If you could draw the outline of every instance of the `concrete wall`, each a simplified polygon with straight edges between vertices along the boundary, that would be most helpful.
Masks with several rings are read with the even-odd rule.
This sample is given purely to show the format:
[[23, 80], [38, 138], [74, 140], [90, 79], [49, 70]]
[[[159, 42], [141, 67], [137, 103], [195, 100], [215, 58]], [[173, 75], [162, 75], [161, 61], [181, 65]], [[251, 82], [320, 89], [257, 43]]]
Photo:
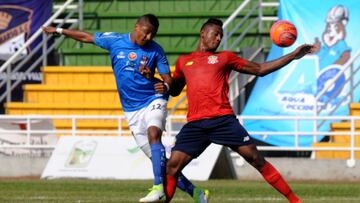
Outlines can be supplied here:
[[[270, 163], [277, 168], [286, 180], [295, 181], [315, 181], [341, 181], [360, 182], [360, 160], [358, 160], [356, 165], [352, 168], [348, 167], [345, 160], [314, 160], [307, 158], [266, 158]], [[237, 178], [241, 180], [263, 180], [262, 176], [254, 168], [241, 158], [233, 158], [234, 162], [234, 167]]]
[[[267, 158], [267, 160], [275, 166], [279, 170], [286, 180], [297, 181], [297, 180], [306, 181], [347, 181], [360, 182], [360, 161], [352, 168], [347, 167], [346, 160], [314, 160], [306, 158]], [[17, 157], [0, 155], [0, 177], [13, 177], [36, 176], [40, 176], [46, 165], [49, 157]], [[210, 178], [212, 179], [217, 178], [236, 178], [240, 180], [263, 180], [261, 175], [251, 166], [239, 157], [235, 157], [229, 158], [222, 152]], [[232, 163], [228, 163], [230, 159], [232, 159]]]
[[0, 177], [14, 177], [35, 176], [40, 176], [46, 165], [49, 158], [50, 157], [36, 157], [24, 156], [20, 157], [12, 156], [8, 156], [0, 155]]

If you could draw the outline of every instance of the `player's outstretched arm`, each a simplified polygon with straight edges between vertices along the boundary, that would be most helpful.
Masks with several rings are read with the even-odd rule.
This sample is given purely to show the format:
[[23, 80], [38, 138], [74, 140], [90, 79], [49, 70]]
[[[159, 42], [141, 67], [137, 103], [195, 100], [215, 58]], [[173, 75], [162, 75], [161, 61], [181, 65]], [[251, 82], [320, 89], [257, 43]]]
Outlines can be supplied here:
[[277, 70], [283, 67], [288, 64], [292, 61], [296, 59], [300, 59], [301, 58], [307, 54], [313, 53], [315, 46], [313, 45], [304, 44], [304, 45], [298, 47], [297, 49], [290, 53], [272, 61], [263, 63], [258, 63], [247, 61], [244, 66], [241, 70], [241, 72], [249, 74], [251, 74], [259, 76], [264, 76]]
[[78, 41], [86, 43], [94, 43], [94, 35], [86, 32], [75, 30], [65, 29], [61, 28], [57, 28], [49, 26], [47, 27], [43, 27], [43, 30], [45, 33], [52, 34], [56, 33], [64, 35]]

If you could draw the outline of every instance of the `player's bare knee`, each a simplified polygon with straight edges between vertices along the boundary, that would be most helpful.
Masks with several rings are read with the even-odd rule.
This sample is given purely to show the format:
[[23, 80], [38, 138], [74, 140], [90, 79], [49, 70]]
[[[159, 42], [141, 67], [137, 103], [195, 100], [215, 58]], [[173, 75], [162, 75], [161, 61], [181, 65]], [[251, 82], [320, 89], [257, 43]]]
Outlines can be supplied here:
[[254, 153], [256, 154], [253, 154], [251, 163], [250, 164], [258, 170], [260, 171], [263, 167], [265, 164], [265, 160], [263, 156], [259, 153]]
[[166, 168], [166, 174], [171, 176], [175, 176], [179, 171], [179, 167], [180, 169], [178, 162], [170, 159], [170, 160], [167, 161]]
[[161, 140], [162, 130], [159, 128], [155, 126], [151, 126], [147, 129], [149, 142], [151, 144], [158, 142], [162, 141]]

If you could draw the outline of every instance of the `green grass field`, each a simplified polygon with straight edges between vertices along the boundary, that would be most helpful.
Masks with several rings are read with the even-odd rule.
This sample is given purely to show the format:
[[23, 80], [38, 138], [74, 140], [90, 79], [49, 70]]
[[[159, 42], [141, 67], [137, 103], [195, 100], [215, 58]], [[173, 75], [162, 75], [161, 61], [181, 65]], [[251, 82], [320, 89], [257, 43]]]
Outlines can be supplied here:
[[[141, 197], [147, 193], [146, 189], [151, 185], [151, 181], [124, 181], [102, 180], [46, 180], [24, 179], [0, 179], [0, 202], [3, 203], [89, 203], [119, 203], [136, 202]], [[283, 203], [287, 202], [278, 192], [273, 189], [265, 182], [248, 182], [232, 180], [211, 180], [203, 182], [195, 182], [198, 186], [210, 189], [211, 198], [210, 203], [235, 202], [259, 202], [263, 203], [272, 202]], [[292, 182], [291, 185], [296, 193], [301, 197], [304, 203], [321, 202], [327, 203], [360, 202], [360, 183], [304, 183]], [[192, 202], [192, 199], [182, 191], [178, 190], [172, 202]]]

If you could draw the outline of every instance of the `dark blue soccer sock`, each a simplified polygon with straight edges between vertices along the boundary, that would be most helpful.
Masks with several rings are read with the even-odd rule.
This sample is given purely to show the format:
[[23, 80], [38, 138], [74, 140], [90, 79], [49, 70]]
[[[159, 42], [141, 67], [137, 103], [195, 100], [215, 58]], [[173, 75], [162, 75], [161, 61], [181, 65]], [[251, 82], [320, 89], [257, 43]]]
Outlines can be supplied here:
[[166, 170], [166, 162], [165, 147], [159, 142], [155, 143], [150, 145], [151, 149], [152, 156], [151, 157], [152, 164], [154, 177], [154, 185], [162, 184], [165, 176]]
[[178, 178], [177, 185], [178, 188], [187, 193], [192, 197], [193, 196], [193, 192], [195, 187], [181, 172]]

